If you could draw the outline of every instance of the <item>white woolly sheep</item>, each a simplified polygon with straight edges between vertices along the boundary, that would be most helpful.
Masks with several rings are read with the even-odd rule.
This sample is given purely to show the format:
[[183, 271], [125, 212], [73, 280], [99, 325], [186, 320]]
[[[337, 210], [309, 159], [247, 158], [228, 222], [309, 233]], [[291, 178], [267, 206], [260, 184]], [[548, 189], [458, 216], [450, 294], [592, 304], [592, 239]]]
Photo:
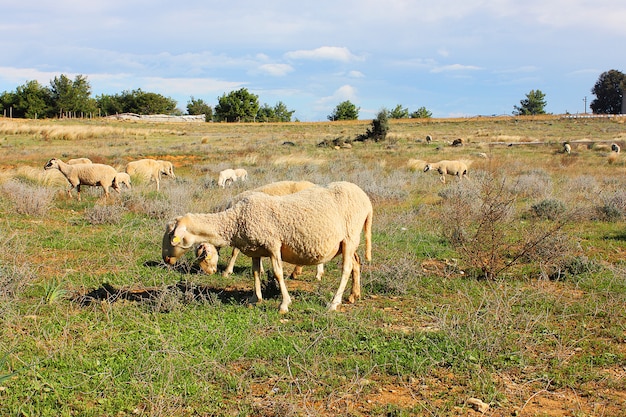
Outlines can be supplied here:
[[86, 158], [74, 158], [66, 161], [67, 164], [72, 164], [70, 165], [77, 164], [91, 164], [92, 162], [90, 159]]
[[104, 189], [105, 198], [109, 196], [109, 187], [111, 187], [119, 193], [120, 191], [115, 179], [117, 172], [113, 167], [103, 164], [78, 164], [70, 165], [56, 158], [51, 158], [44, 166], [44, 170], [54, 169], [58, 169], [66, 178], [70, 184], [70, 188], [67, 191], [70, 198], [72, 197], [71, 190], [76, 187], [79, 202], [81, 200], [80, 191], [81, 185], [100, 186]]
[[[244, 192], [237, 195], [230, 200], [226, 206], [226, 210], [235, 204], [254, 192], [261, 192], [270, 195], [278, 196], [296, 193], [302, 190], [316, 186], [317, 185], [309, 181], [292, 181], [287, 180], [270, 183]], [[227, 267], [223, 274], [225, 276], [233, 273], [235, 262], [240, 252], [238, 248], [233, 248], [231, 258]], [[302, 273], [302, 266], [296, 266], [289, 278], [294, 279]], [[324, 272], [324, 265], [322, 264], [317, 265], [316, 280], [320, 280]]]
[[128, 163], [125, 169], [126, 174], [138, 176], [157, 182], [156, 183], [157, 192], [160, 190], [160, 183], [161, 175], [165, 175], [176, 179], [174, 172], [172, 163], [169, 161], [149, 159], [140, 159], [142, 160], [132, 161]]
[[218, 252], [215, 246], [205, 242], [198, 245], [196, 249], [197, 262], [200, 268], [208, 274], [213, 274], [217, 272]]
[[359, 245], [361, 230], [365, 231], [366, 260], [371, 260], [371, 236], [373, 212], [371, 202], [365, 193], [356, 185], [348, 182], [336, 182], [323, 187], [312, 187], [294, 194], [282, 196], [272, 196], [262, 193], [252, 193], [229, 209], [217, 213], [205, 214], [188, 213], [167, 223], [163, 239], [162, 256], [165, 263], [174, 264], [178, 258], [174, 256], [198, 243], [207, 242], [217, 247], [230, 246], [238, 248], [245, 254], [253, 258], [254, 290], [253, 302], [261, 301], [260, 268], [261, 257], [270, 257], [273, 270], [280, 287], [282, 298], [279, 312], [286, 313], [291, 302], [283, 277], [283, 261], [298, 265], [315, 265], [327, 262], [341, 253], [343, 262], [341, 281], [338, 289], [328, 308], [335, 311], [342, 301], [342, 297], [350, 275], [353, 279], [352, 292], [348, 301], [355, 302], [360, 296], [360, 261], [356, 251]]
[[571, 145], [567, 142], [566, 141], [563, 145], [563, 152], [567, 154], [571, 154]]
[[122, 183], [123, 184], [129, 189], [131, 188], [131, 179], [130, 175], [125, 172], [118, 172], [116, 175], [115, 180], [116, 184], [121, 188]]
[[430, 163], [425, 165], [424, 172], [435, 170], [441, 175], [440, 179], [445, 185], [445, 175], [451, 175], [456, 176], [460, 179], [464, 177], [467, 178], [468, 170], [467, 166], [464, 162], [453, 160], [454, 161], [443, 160], [436, 163]]
[[247, 172], [244, 168], [232, 169], [227, 169], [223, 170], [219, 173], [218, 180], [218, 186], [225, 188], [226, 185], [230, 183], [235, 182], [238, 180], [245, 181], [247, 178]]
[[617, 143], [612, 143], [611, 147], [611, 151], [616, 153], [620, 153], [621, 148], [620, 147]]
[[247, 179], [248, 174], [246, 170], [242, 168], [236, 168], [238, 169], [234, 169], [235, 175], [237, 179], [238, 180], [242, 181], [246, 181]]

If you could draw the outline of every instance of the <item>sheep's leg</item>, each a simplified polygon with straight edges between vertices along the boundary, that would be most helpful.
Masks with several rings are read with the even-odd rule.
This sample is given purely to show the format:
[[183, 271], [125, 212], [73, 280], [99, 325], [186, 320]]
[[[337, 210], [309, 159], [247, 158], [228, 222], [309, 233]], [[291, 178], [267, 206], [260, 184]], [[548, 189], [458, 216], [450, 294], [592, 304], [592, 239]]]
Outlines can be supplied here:
[[317, 265], [316, 274], [315, 278], [319, 281], [321, 281], [321, 279], [324, 273], [324, 265], [325, 264], [321, 263]]
[[302, 274], [303, 268], [301, 265], [296, 265], [293, 271], [290, 276], [290, 279], [295, 279], [300, 275]]
[[251, 304], [255, 304], [262, 301], [261, 283], [260, 276], [260, 270], [261, 258], [255, 256], [252, 260], [252, 265], [254, 280], [254, 294], [250, 300]]
[[288, 308], [291, 303], [291, 299], [289, 295], [284, 281], [283, 274], [283, 269], [281, 257], [271, 256], [272, 267], [276, 278], [278, 281], [282, 297], [282, 301], [279, 309], [279, 313], [284, 314], [288, 312]]
[[231, 258], [228, 265], [226, 269], [223, 273], [223, 277], [233, 273], [234, 269], [235, 262], [240, 252], [240, 250], [236, 248], [233, 248]]
[[355, 251], [352, 272], [352, 286], [351, 293], [348, 299], [349, 303], [355, 303], [361, 297], [360, 274], [360, 260], [358, 255]]
[[329, 311], [336, 311], [338, 306], [342, 303], [342, 298], [349, 278], [352, 273], [353, 267], [353, 254], [348, 254], [346, 249], [344, 248], [342, 252], [343, 262], [341, 281], [338, 289], [333, 299], [328, 308]]
[[[79, 183], [76, 187], [77, 193], [78, 201], [81, 201], [81, 197], [80, 192], [81, 186]], [[70, 195], [71, 197], [71, 192]]]

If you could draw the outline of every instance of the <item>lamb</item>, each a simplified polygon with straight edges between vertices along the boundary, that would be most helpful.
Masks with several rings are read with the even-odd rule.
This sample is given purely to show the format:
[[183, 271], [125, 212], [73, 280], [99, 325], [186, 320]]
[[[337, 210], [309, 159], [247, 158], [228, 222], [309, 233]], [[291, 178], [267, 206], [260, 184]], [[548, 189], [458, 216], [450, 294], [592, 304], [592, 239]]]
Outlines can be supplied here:
[[92, 162], [90, 159], [86, 158], [73, 158], [75, 159], [70, 159], [65, 162], [68, 164], [91, 164]]
[[356, 185], [348, 182], [336, 182], [325, 186], [312, 187], [296, 193], [283, 196], [272, 196], [262, 193], [252, 193], [229, 209], [217, 213], [205, 214], [188, 214], [177, 217], [167, 224], [163, 238], [162, 255], [164, 262], [174, 264], [179, 254], [191, 248], [194, 244], [206, 242], [218, 247], [234, 246], [253, 259], [254, 291], [253, 302], [260, 302], [262, 298], [260, 280], [260, 257], [270, 257], [274, 274], [278, 281], [282, 297], [279, 312], [286, 313], [291, 302], [283, 277], [283, 260], [298, 265], [315, 265], [327, 262], [341, 253], [343, 264], [340, 284], [328, 308], [333, 312], [341, 303], [344, 290], [351, 275], [353, 280], [352, 291], [348, 301], [354, 303], [360, 296], [360, 260], [356, 252], [359, 245], [361, 230], [365, 232], [366, 260], [371, 260], [371, 236], [373, 212], [371, 202], [365, 193]]
[[129, 189], [131, 188], [131, 179], [130, 175], [125, 172], [118, 172], [116, 175], [115, 180], [117, 185], [121, 188], [122, 183], [123, 184]]
[[111, 187], [119, 193], [120, 191], [115, 179], [117, 172], [113, 167], [103, 164], [78, 164], [70, 165], [56, 158], [51, 158], [44, 166], [44, 170], [54, 169], [58, 169], [66, 178], [70, 184], [70, 188], [67, 191], [70, 198], [72, 197], [71, 189], [76, 188], [78, 197], [78, 201], [81, 201], [80, 189], [82, 185], [97, 186], [101, 186], [107, 199], [109, 195], [109, 187]]
[[571, 154], [571, 145], [567, 142], [566, 141], [563, 145], [563, 152], [567, 154]]
[[229, 183], [235, 182], [239, 179], [244, 182], [247, 178], [247, 171], [242, 168], [237, 169], [226, 169], [220, 172], [218, 179], [218, 185], [223, 188]]
[[161, 175], [165, 175], [176, 179], [174, 172], [172, 163], [169, 161], [149, 159], [142, 159], [140, 160], [132, 161], [128, 163], [125, 169], [126, 173], [132, 176], [134, 175], [143, 177], [156, 182], [157, 191], [160, 191], [160, 183]]
[[619, 154], [621, 149], [620, 146], [616, 143], [612, 143], [611, 147], [611, 151]]
[[427, 164], [424, 168], [424, 172], [435, 170], [441, 175], [440, 179], [445, 185], [445, 175], [451, 175], [456, 176], [460, 179], [465, 177], [467, 179], [468, 169], [467, 165], [463, 162], [454, 160], [451, 161], [447, 160], [443, 160], [436, 163], [431, 163]]

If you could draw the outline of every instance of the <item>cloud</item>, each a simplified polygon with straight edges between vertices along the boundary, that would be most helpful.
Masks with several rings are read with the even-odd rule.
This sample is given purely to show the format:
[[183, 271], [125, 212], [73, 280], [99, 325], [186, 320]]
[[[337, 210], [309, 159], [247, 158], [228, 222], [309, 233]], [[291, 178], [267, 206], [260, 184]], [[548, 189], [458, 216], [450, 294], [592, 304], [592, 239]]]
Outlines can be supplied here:
[[259, 67], [260, 72], [273, 76], [284, 76], [293, 71], [295, 69], [291, 65], [287, 64], [264, 64]]
[[445, 65], [436, 67], [431, 70], [432, 73], [453, 72], [464, 71], [471, 71], [480, 70], [481, 68], [476, 66], [457, 64], [452, 64], [450, 65]]
[[356, 56], [351, 53], [348, 48], [342, 47], [323, 46], [312, 50], [298, 50], [285, 53], [285, 58], [297, 60], [301, 59], [308, 60], [327, 60], [343, 62], [349, 62], [363, 59]]

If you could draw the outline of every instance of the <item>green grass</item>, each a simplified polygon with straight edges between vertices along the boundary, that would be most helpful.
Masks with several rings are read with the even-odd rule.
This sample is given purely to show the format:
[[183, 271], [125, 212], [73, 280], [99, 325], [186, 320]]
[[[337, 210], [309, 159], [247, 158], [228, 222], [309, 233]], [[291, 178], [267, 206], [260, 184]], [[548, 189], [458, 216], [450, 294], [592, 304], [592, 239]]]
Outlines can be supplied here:
[[[34, 187], [41, 183], [34, 170], [17, 174], [15, 164], [41, 169], [46, 159], [54, 155], [83, 156], [121, 166], [128, 160], [150, 155], [173, 159], [178, 180], [162, 179], [162, 193], [154, 192], [154, 184], [140, 184], [105, 203], [99, 190], [84, 190], [82, 203], [58, 193], [43, 215], [20, 214], [13, 209], [14, 190], [0, 193], [3, 251], [0, 255], [0, 416], [131, 416], [298, 416], [302, 415], [395, 416], [422, 415], [452, 416], [469, 413], [466, 400], [473, 396], [491, 404], [491, 415], [595, 415], [614, 415], [622, 409], [626, 293], [623, 220], [600, 221], [591, 215], [593, 202], [577, 184], [599, 183], [605, 192], [622, 189], [624, 163], [607, 164], [600, 143], [593, 149], [574, 146], [575, 164], [558, 153], [563, 139], [624, 140], [623, 123], [610, 120], [492, 119], [391, 122], [393, 136], [385, 143], [355, 145], [351, 151], [316, 147], [322, 140], [363, 133], [369, 122], [302, 124], [111, 124], [112, 129], [90, 136], [91, 121], [20, 121], [25, 127], [3, 133], [0, 183], [24, 174]], [[286, 282], [293, 300], [288, 315], [278, 315], [279, 294], [268, 290], [263, 303], [251, 307], [246, 301], [252, 294], [251, 260], [240, 256], [232, 276], [200, 274], [193, 268], [194, 256], [187, 253], [178, 269], [164, 267], [161, 261], [161, 240], [166, 220], [187, 211], [210, 212], [239, 191], [281, 179], [308, 179], [318, 183], [344, 179], [358, 183], [370, 196], [375, 207], [373, 261], [362, 266], [363, 299], [332, 314], [325, 310], [339, 283], [338, 262], [329, 262], [322, 282], [314, 281], [314, 268], [307, 267], [301, 280]], [[442, 196], [458, 184], [441, 184], [437, 177], [407, 167], [408, 159], [430, 160], [472, 158], [471, 178], [476, 184], [485, 173], [501, 172], [511, 184], [524, 177], [513, 216], [501, 225], [516, 239], [532, 227], [548, 228], [553, 220], [530, 221], [529, 208], [547, 198], [559, 199], [569, 208], [585, 207], [582, 215], [562, 228], [574, 248], [563, 254], [563, 275], [554, 281], [546, 278], [553, 253], [537, 262], [526, 260], [494, 280], [479, 279], [467, 273], [468, 261], [444, 236], [446, 200]], [[221, 190], [212, 181], [221, 167], [244, 165], [250, 174], [249, 183]], [[60, 127], [79, 137], [43, 140], [27, 129], [28, 125]], [[522, 142], [542, 139], [550, 143], [533, 147], [488, 145], [497, 142]], [[456, 137], [470, 138], [469, 144], [459, 150], [445, 145]], [[218, 267], [224, 269], [231, 252], [224, 247]], [[294, 149], [280, 146], [285, 139], [298, 143]], [[433, 146], [417, 140], [431, 133]], [[474, 156], [487, 151], [488, 161]], [[111, 211], [89, 212], [110, 205]], [[45, 185], [58, 191], [66, 186]]]

